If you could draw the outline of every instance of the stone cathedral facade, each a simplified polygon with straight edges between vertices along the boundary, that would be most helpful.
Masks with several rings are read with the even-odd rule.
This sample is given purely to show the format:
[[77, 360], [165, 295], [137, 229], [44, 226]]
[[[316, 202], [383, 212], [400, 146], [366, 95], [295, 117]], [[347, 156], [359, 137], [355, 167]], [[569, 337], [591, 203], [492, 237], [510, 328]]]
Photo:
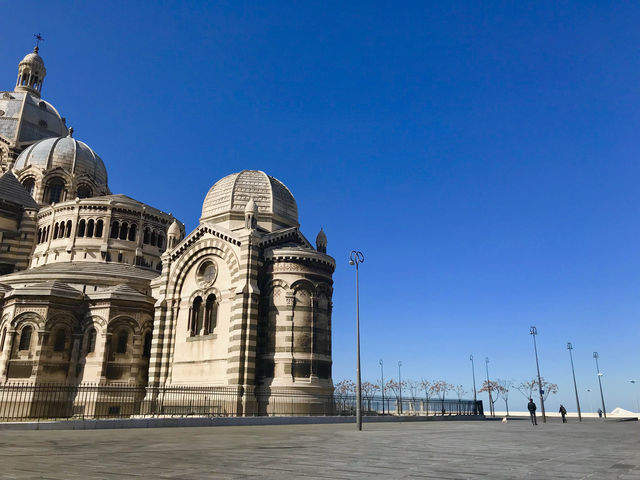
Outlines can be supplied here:
[[296, 201], [285, 184], [261, 171], [247, 170], [226, 176], [213, 185], [204, 199], [198, 227], [186, 236], [183, 224], [171, 215], [109, 189], [106, 164], [89, 146], [73, 137], [73, 131], [52, 104], [40, 98], [46, 70], [37, 48], [20, 62], [15, 90], [0, 92], [0, 294], [0, 383], [118, 384], [160, 386], [222, 386], [269, 395], [282, 390], [310, 397], [331, 394], [331, 324], [333, 259], [326, 254], [327, 238], [321, 230], [313, 246], [300, 231]]

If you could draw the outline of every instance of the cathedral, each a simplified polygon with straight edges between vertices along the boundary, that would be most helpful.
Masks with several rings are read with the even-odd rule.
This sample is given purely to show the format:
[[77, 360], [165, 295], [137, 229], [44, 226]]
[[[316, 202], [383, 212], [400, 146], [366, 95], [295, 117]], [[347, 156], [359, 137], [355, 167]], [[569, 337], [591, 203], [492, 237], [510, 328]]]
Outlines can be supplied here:
[[13, 384], [110, 385], [134, 385], [149, 388], [179, 386], [234, 387], [246, 397], [246, 391], [263, 397], [293, 392], [306, 404], [332, 393], [331, 366], [331, 323], [333, 258], [326, 254], [327, 238], [321, 229], [313, 246], [300, 231], [296, 200], [285, 184], [261, 171], [246, 170], [228, 175], [214, 183], [204, 198], [198, 228], [186, 235], [184, 224], [170, 214], [109, 189], [107, 169], [100, 155], [76, 137], [56, 108], [41, 97], [47, 70], [37, 47], [20, 61], [14, 91], [0, 91], [0, 310], [0, 386]]

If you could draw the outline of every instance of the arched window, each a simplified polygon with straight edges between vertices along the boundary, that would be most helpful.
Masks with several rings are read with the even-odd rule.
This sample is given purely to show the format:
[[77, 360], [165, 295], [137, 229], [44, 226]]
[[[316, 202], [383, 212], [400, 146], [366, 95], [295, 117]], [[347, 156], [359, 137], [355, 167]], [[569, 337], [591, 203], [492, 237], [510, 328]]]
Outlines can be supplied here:
[[21, 332], [19, 346], [19, 350], [29, 350], [31, 342], [32, 331], [32, 327], [27, 325], [23, 328]]
[[7, 330], [8, 329], [4, 328], [2, 334], [2, 336], [0, 342], [0, 350], [1, 352], [4, 348], [4, 345], [6, 337]]
[[203, 317], [203, 299], [199, 296], [194, 299], [191, 310], [190, 332], [192, 336], [199, 334], [202, 329]]
[[54, 230], [53, 239], [56, 239], [58, 236], [59, 229], [59, 225], [57, 222], [54, 227]]
[[77, 236], [80, 237], [84, 237], [85, 234], [86, 222], [83, 218], [79, 221], [78, 228], [78, 232]]
[[145, 228], [144, 231], [143, 240], [143, 244], [149, 244], [150, 240], [150, 232], [149, 228]]
[[152, 334], [151, 332], [147, 332], [144, 337], [143, 350], [142, 354], [143, 358], [150, 358], [151, 352]]
[[120, 354], [123, 354], [127, 352], [128, 334], [127, 330], [122, 330], [119, 334], [117, 338], [117, 347], [116, 352]]
[[72, 221], [70, 220], [69, 219], [66, 223], [66, 233], [65, 235], [68, 239], [71, 235], [72, 225]]
[[111, 227], [111, 233], [110, 237], [114, 239], [117, 239], [119, 235], [119, 222], [115, 221], [113, 221]]
[[135, 241], [136, 239], [136, 224], [131, 224], [130, 229], [129, 227], [128, 240], [131, 241]]
[[35, 181], [33, 178], [29, 178], [24, 180], [23, 185], [31, 197], [33, 197], [35, 188]]
[[120, 229], [119, 239], [124, 240], [126, 240], [127, 236], [128, 224], [127, 222], [123, 222]]
[[93, 237], [94, 231], [94, 225], [95, 223], [93, 219], [89, 219], [87, 223], [87, 231], [86, 236], [89, 237]]
[[157, 244], [158, 248], [162, 250], [164, 245], [164, 238], [162, 234], [159, 234], [157, 240]]
[[47, 226], [45, 230], [45, 237], [44, 241], [48, 241], [50, 232], [50, 226]]
[[63, 193], [65, 185], [64, 181], [58, 177], [54, 177], [49, 181], [47, 185], [48, 193], [48, 200], [47, 198], [49, 204], [56, 202], [56, 203], [61, 201], [63, 197]]
[[151, 246], [156, 246], [157, 239], [157, 235], [155, 231], [152, 231], [151, 235], [151, 239], [150, 242]]
[[87, 353], [91, 353], [95, 351], [96, 339], [96, 330], [93, 328], [91, 328], [88, 333], [87, 344]]
[[99, 220], [96, 222], [95, 231], [95, 237], [97, 238], [101, 238], [103, 233], [103, 220]]
[[37, 237], [37, 241], [38, 243], [42, 243], [42, 228], [39, 228], [38, 230]]
[[210, 294], [207, 298], [206, 302], [205, 313], [205, 334], [213, 333], [217, 323], [217, 310], [216, 295]]
[[55, 337], [54, 348], [54, 352], [63, 352], [65, 349], [66, 337], [66, 333], [64, 329], [63, 328], [59, 328], [56, 333]]
[[92, 192], [91, 188], [86, 185], [80, 185], [77, 190], [77, 197], [82, 199], [84, 198], [88, 198], [92, 196]]

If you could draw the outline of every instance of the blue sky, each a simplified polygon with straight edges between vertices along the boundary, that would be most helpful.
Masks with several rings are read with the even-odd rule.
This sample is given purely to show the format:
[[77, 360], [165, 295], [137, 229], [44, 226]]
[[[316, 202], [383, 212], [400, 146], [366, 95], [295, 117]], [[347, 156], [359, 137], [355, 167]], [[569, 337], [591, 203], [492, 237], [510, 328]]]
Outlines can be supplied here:
[[[529, 325], [537, 325], [541, 373], [561, 388], [547, 408], [557, 410], [558, 402], [575, 409], [566, 341], [573, 342], [578, 384], [587, 410], [586, 387], [592, 387], [592, 405], [597, 406], [594, 350], [599, 351], [607, 408], [636, 408], [636, 394], [628, 379], [639, 379], [640, 256], [639, 179], [640, 72], [640, 6], [631, 2], [470, 2], [451, 5], [446, 2], [202, 2], [92, 2], [33, 1], [28, 16], [5, 25], [0, 56], [0, 88], [13, 89], [19, 59], [33, 48], [33, 32], [45, 36], [41, 51], [48, 70], [42, 93], [68, 120], [78, 138], [93, 147], [107, 163], [112, 191], [127, 194], [178, 216], [190, 230], [196, 226], [204, 196], [215, 180], [241, 169], [261, 169], [287, 183], [298, 201], [302, 231], [312, 240], [321, 226], [328, 233], [329, 253], [336, 258], [333, 329], [334, 381], [355, 376], [355, 329], [354, 272], [347, 262], [350, 249], [360, 249], [367, 258], [361, 268], [362, 378], [376, 381], [381, 357], [390, 376], [402, 359], [404, 378], [442, 379], [471, 388], [470, 353], [475, 355], [478, 382], [484, 375], [484, 357], [490, 357], [490, 376], [522, 381], [534, 377], [535, 363]], [[511, 409], [525, 409], [524, 398], [513, 392]]]

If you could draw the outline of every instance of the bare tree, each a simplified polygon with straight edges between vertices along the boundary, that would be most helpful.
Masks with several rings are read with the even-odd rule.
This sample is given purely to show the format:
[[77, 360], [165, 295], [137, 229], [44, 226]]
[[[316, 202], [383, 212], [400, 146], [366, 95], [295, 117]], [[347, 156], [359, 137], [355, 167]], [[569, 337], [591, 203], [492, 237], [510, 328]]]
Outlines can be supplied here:
[[334, 390], [334, 394], [339, 404], [341, 404], [341, 408], [338, 409], [343, 412], [347, 410], [346, 404], [348, 397], [354, 393], [356, 389], [356, 385], [352, 380], [344, 379], [335, 384]]
[[533, 398], [533, 392], [536, 390], [537, 382], [535, 379], [528, 382], [523, 382], [515, 387], [527, 400]]
[[431, 392], [433, 395], [441, 398], [441, 402], [442, 414], [444, 415], [445, 410], [444, 405], [445, 397], [447, 391], [453, 390], [453, 385], [450, 384], [443, 380], [439, 380], [434, 382], [431, 387]]
[[[550, 394], [555, 394], [558, 392], [558, 388], [557, 384], [555, 384], [548, 382], [543, 378], [545, 377], [541, 377], [541, 379], [542, 383], [541, 388], [544, 393], [543, 394], [543, 400], [546, 402], [547, 399]], [[534, 380], [535, 384], [535, 388], [538, 389], [538, 383], [537, 379]]]
[[429, 410], [429, 400], [431, 396], [431, 392], [432, 382], [427, 380], [423, 378], [420, 382], [420, 387], [422, 391], [424, 391], [425, 395], [426, 405], [426, 413], [428, 416]]
[[380, 390], [380, 386], [378, 384], [366, 381], [361, 384], [361, 389], [363, 397], [367, 403], [367, 411], [371, 412], [371, 402], [376, 392]]
[[498, 395], [504, 400], [506, 409], [506, 415], [509, 416], [508, 398], [510, 390], [513, 388], [513, 380], [508, 380], [496, 379], [496, 383], [497, 383], [499, 387], [498, 391]]
[[484, 381], [480, 390], [478, 390], [479, 393], [486, 392], [488, 393], [490, 402], [490, 407], [494, 405], [498, 398], [500, 394], [500, 390], [502, 387], [495, 381]]

